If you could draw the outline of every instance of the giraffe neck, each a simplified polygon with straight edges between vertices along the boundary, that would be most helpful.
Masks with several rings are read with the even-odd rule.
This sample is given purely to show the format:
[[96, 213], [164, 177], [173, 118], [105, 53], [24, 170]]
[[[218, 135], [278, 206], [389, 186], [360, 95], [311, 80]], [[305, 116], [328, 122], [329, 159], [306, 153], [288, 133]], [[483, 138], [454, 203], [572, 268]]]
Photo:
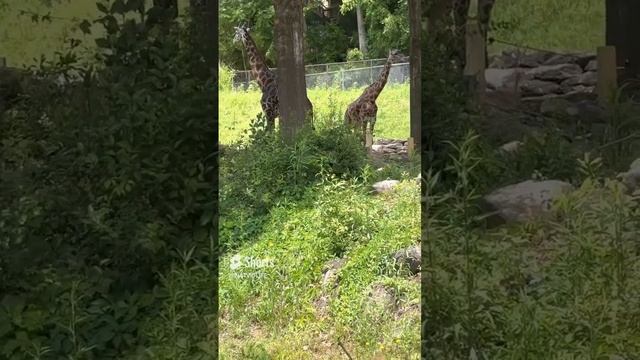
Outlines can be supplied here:
[[390, 70], [392, 64], [391, 59], [388, 59], [377, 81], [370, 85], [368, 91], [369, 95], [375, 100], [376, 100], [386, 84]]
[[260, 88], [264, 90], [265, 86], [275, 77], [272, 71], [268, 68], [262, 55], [258, 50], [256, 45], [252, 38], [247, 34], [247, 37], [244, 42], [251, 68], [251, 71], [254, 78], [257, 81]]

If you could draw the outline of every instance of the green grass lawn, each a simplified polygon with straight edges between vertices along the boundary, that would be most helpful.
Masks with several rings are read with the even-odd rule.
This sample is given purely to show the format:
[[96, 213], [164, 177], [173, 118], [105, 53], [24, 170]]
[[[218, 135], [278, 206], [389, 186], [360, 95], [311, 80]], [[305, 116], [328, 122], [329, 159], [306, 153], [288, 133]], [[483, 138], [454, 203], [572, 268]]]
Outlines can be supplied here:
[[[395, 269], [390, 255], [396, 251], [416, 243], [420, 235], [419, 187], [415, 181], [406, 179], [396, 192], [379, 197], [368, 194], [368, 184], [349, 181], [322, 183], [310, 188], [302, 200], [295, 202], [285, 201], [263, 218], [245, 215], [244, 209], [226, 209], [232, 213], [222, 216], [221, 242], [227, 242], [258, 223], [262, 223], [262, 230], [255, 238], [222, 257], [220, 283], [221, 329], [221, 359], [340, 359], [346, 356], [337, 344], [341, 342], [356, 359], [419, 359], [420, 315], [419, 309], [420, 289], [419, 276], [410, 277]], [[336, 258], [335, 249], [344, 247], [346, 263], [339, 273], [339, 287], [332, 290], [323, 289], [323, 265]], [[369, 299], [368, 294], [378, 284], [392, 289], [398, 298], [402, 316], [395, 310], [387, 310]], [[271, 259], [269, 266], [256, 269], [249, 268], [231, 269], [231, 261], [236, 254], [253, 259]], [[323, 294], [328, 297], [325, 311], [317, 305]]]
[[[259, 90], [252, 90], [248, 91], [219, 91], [219, 126], [220, 142], [225, 145], [241, 138], [243, 130], [248, 129], [251, 119], [261, 112], [260, 101], [261, 94]], [[380, 95], [377, 101], [378, 109], [378, 118], [376, 123], [375, 138], [384, 138], [405, 139], [409, 137], [409, 84], [401, 85], [387, 85]], [[347, 106], [362, 93], [363, 88], [344, 90], [332, 88], [324, 89], [317, 88], [308, 90], [308, 96], [314, 107], [314, 115], [319, 119], [342, 119]]]
[[[505, 23], [506, 27], [499, 27], [490, 35], [497, 39], [535, 48], [562, 52], [575, 51], [584, 51], [595, 52], [597, 47], [604, 44], [605, 24], [605, 0], [536, 0], [532, 1], [510, 0], [497, 0], [492, 16], [497, 23]], [[497, 51], [511, 47], [497, 43], [491, 50]]]

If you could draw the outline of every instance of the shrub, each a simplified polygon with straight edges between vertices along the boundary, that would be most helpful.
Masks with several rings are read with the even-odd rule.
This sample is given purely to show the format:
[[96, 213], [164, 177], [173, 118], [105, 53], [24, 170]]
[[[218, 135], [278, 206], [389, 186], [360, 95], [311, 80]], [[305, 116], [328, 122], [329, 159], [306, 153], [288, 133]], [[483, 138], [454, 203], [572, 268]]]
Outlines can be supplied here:
[[[366, 154], [357, 136], [340, 124], [332, 123], [326, 127], [320, 127], [315, 131], [305, 130], [293, 144], [286, 144], [277, 133], [266, 133], [264, 116], [255, 119], [247, 133], [248, 138], [230, 146], [228, 151], [221, 163], [222, 198], [223, 204], [242, 203], [260, 213], [265, 211], [278, 200], [289, 198], [299, 198], [311, 184], [318, 180], [318, 175], [322, 173], [332, 174], [342, 178], [357, 176], [365, 164]], [[223, 210], [231, 207], [222, 205]]]
[[[98, 21], [105, 25], [105, 36], [96, 40], [100, 53], [95, 64], [82, 64], [77, 59], [77, 48], [72, 48], [30, 70], [34, 82], [25, 88], [21, 97], [0, 119], [0, 167], [2, 171], [0, 201], [4, 206], [0, 214], [0, 303], [0, 344], [10, 344], [0, 350], [0, 358], [19, 358], [23, 354], [48, 352], [42, 358], [92, 357], [123, 358], [139, 346], [144, 347], [155, 341], [144, 335], [140, 326], [146, 316], [156, 316], [165, 299], [151, 291], [159, 285], [158, 273], [174, 262], [172, 251], [178, 249], [208, 249], [215, 190], [212, 186], [214, 124], [210, 117], [215, 110], [210, 99], [213, 83], [195, 74], [203, 68], [196, 59], [199, 51], [189, 39], [193, 23], [163, 34], [131, 19], [119, 21], [117, 5], [109, 10], [101, 4], [104, 14]], [[50, 81], [72, 73], [80, 73], [81, 81], [59, 86]], [[208, 254], [200, 250], [192, 256], [197, 260]]]
[[233, 81], [235, 73], [233, 69], [226, 65], [220, 62], [218, 69], [218, 87], [219, 91], [228, 91], [233, 90]]

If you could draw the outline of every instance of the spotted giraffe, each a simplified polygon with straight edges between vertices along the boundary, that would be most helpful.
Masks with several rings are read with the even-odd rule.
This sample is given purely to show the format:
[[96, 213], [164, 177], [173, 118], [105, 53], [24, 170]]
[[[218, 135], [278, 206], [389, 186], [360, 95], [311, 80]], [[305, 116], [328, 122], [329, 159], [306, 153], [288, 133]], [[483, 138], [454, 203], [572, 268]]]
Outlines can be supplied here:
[[[244, 25], [235, 27], [235, 33], [234, 42], [242, 42], [247, 52], [247, 55], [250, 63], [252, 76], [257, 82], [262, 92], [261, 102], [261, 106], [267, 120], [267, 129], [272, 130], [275, 126], [275, 119], [279, 117], [279, 104], [277, 86], [277, 80], [276, 75], [266, 64], [264, 56], [260, 53], [254, 41], [249, 33], [250, 29]], [[313, 120], [313, 108], [311, 103], [307, 96], [306, 102], [307, 112]]]
[[362, 128], [362, 141], [366, 143], [367, 124], [370, 124], [370, 131], [372, 135], [377, 117], [377, 109], [376, 100], [386, 84], [392, 63], [400, 62], [402, 58], [397, 50], [391, 50], [389, 54], [387, 61], [378, 79], [366, 88], [362, 94], [352, 103], [348, 106], [345, 115], [345, 124], [355, 129]]

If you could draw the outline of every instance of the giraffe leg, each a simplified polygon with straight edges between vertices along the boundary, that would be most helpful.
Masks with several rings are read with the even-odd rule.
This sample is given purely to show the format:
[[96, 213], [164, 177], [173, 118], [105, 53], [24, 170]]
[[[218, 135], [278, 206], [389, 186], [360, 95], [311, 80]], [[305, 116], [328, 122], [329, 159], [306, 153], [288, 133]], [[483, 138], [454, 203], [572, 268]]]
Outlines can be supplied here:
[[373, 138], [374, 134], [374, 127], [377, 119], [375, 115], [374, 117], [371, 118], [370, 123], [370, 130], [372, 138]]
[[278, 115], [277, 110], [277, 105], [270, 99], [264, 93], [261, 104], [267, 120], [266, 131], [270, 131], [274, 130], [275, 126], [275, 119]]
[[365, 118], [362, 122], [362, 129], [363, 131], [362, 140], [365, 146], [367, 145], [367, 140], [366, 142], [367, 136], [366, 138], [367, 130], [367, 121]]

